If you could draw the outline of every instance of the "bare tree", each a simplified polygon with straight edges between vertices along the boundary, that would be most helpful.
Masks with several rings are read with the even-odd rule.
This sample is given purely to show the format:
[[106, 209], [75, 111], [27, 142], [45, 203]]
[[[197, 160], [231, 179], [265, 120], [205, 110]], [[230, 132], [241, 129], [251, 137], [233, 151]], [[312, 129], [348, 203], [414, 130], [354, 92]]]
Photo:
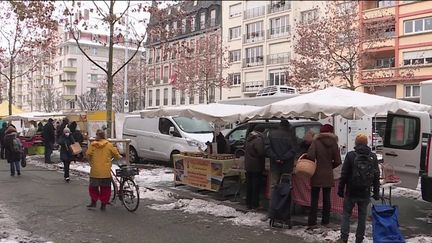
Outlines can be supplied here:
[[3, 25], [0, 29], [0, 75], [4, 77], [7, 81], [9, 86], [8, 96], [9, 100], [9, 114], [12, 115], [12, 104], [13, 96], [12, 92], [14, 80], [31, 72], [40, 64], [46, 60], [45, 56], [50, 56], [55, 50], [55, 46], [57, 38], [57, 31], [58, 23], [52, 17], [54, 9], [54, 2], [50, 1], [2, 1], [0, 4], [0, 21]]
[[56, 112], [61, 110], [62, 106], [62, 102], [61, 95], [57, 90], [50, 88], [46, 85], [45, 84], [42, 93], [42, 99], [43, 109], [47, 112]]
[[288, 84], [296, 87], [313, 89], [339, 81], [343, 85], [353, 90], [357, 88], [356, 81], [361, 77], [365, 62], [373, 60], [374, 56], [373, 52], [366, 51], [371, 49], [389, 39], [393, 38], [390, 34], [394, 28], [395, 22], [394, 18], [378, 21], [360, 27], [359, 14], [359, 1], [332, 1], [326, 3], [325, 11], [325, 15], [317, 16], [313, 19], [303, 19], [297, 20], [294, 42], [294, 47], [295, 57], [290, 62], [287, 70], [289, 78]]
[[228, 52], [226, 48], [222, 46], [221, 37], [220, 33], [216, 32], [214, 33], [208, 33], [196, 40], [197, 42], [188, 46], [184, 41], [177, 50], [171, 50], [179, 53], [172, 83], [179, 90], [184, 91], [190, 94], [195, 94], [197, 93], [205, 95], [206, 103], [214, 102], [213, 97], [216, 88], [220, 88], [228, 86], [227, 79], [222, 76], [222, 69], [229, 67], [228, 57]]
[[103, 110], [106, 100], [105, 96], [102, 93], [91, 90], [92, 91], [89, 91], [84, 94], [78, 96], [77, 102], [79, 107], [80, 107], [81, 111], [96, 111]]

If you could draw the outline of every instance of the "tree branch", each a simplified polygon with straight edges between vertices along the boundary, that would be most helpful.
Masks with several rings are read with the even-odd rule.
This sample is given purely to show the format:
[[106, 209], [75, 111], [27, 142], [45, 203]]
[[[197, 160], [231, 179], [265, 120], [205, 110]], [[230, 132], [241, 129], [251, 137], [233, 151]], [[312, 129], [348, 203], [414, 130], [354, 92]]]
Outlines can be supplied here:
[[[97, 5], [95, 1], [92, 1], [93, 5], [96, 7], [96, 11], [104, 18], [108, 17], [106, 16], [108, 15], [104, 14], [103, 10]], [[105, 1], [101, 1], [104, 2], [106, 5], [106, 2]]]
[[[114, 24], [124, 16], [128, 11], [130, 7], [130, 1], [128, 1], [128, 4], [125, 10], [121, 13], [119, 17], [114, 20], [113, 24]], [[125, 24], [128, 25], [128, 23]]]
[[[144, 41], [146, 34], [144, 36], [139, 42], [136, 49], [135, 50], [131, 57], [122, 65], [112, 74], [113, 77], [122, 69], [134, 58], [139, 51], [140, 48], [143, 41]], [[129, 51], [128, 49], [127, 51]]]

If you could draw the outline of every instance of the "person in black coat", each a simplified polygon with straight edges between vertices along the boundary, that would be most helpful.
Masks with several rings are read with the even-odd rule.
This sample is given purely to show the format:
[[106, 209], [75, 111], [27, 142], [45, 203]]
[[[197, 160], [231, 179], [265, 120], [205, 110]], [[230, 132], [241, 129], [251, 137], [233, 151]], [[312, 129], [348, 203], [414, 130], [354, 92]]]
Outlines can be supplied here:
[[60, 158], [64, 165], [63, 170], [64, 168], [64, 179], [67, 183], [68, 182], [70, 181], [69, 174], [70, 161], [74, 160], [74, 156], [71, 151], [70, 146], [71, 145], [75, 142], [73, 137], [69, 128], [64, 128], [63, 133], [58, 139], [58, 143], [60, 147]]
[[22, 150], [21, 144], [17, 145], [15, 145], [14, 139], [17, 138], [17, 131], [14, 126], [10, 126], [6, 128], [4, 140], [5, 154], [7, 161], [10, 165], [10, 175], [13, 176], [15, 175], [15, 170], [17, 173], [17, 175], [21, 175], [20, 164], [22, 154], [17, 152], [15, 148], [16, 146], [20, 146]]
[[44, 143], [45, 151], [45, 163], [51, 163], [51, 155], [53, 151], [55, 141], [55, 137], [54, 120], [51, 118], [50, 117], [48, 121], [45, 125], [43, 129], [43, 133], [42, 134]]
[[7, 126], [7, 123], [4, 122], [2, 125], [2, 128], [0, 130], [0, 147], [1, 145], [0, 157], [1, 159], [5, 159], [5, 154], [4, 139]]
[[378, 201], [379, 197], [379, 193], [380, 181], [379, 183], [380, 174], [376, 155], [372, 152], [370, 147], [367, 146], [368, 142], [367, 136], [363, 134], [356, 135], [354, 152], [353, 150], [347, 153], [342, 169], [338, 190], [338, 196], [344, 198], [343, 214], [341, 228], [341, 242], [348, 242], [350, 223], [350, 219], [353, 207], [357, 204], [358, 208], [358, 223], [356, 233], [356, 243], [361, 243], [363, 240], [365, 231], [368, 206], [370, 202], [371, 192], [371, 187], [367, 186], [363, 186], [361, 187], [353, 185], [353, 170], [356, 157], [360, 155], [365, 155], [372, 164], [371, 176], [373, 173], [373, 181], [372, 185], [373, 191], [373, 198]]
[[[75, 142], [78, 142], [82, 147], [82, 144], [84, 140], [84, 138], [82, 134], [78, 129], [77, 131], [77, 123], [74, 121], [70, 123], [69, 128], [71, 132], [72, 137], [73, 137]], [[79, 153], [81, 154], [76, 155], [76, 157], [75, 157], [78, 161], [82, 161], [83, 157], [83, 152]]]

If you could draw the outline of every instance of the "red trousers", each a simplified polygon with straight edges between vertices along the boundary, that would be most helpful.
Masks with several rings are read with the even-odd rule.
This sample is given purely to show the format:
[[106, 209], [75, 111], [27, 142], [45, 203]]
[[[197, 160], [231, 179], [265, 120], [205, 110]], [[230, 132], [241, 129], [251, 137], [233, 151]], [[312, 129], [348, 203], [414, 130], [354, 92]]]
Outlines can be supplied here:
[[111, 186], [89, 186], [89, 193], [92, 201], [96, 202], [99, 200], [100, 200], [102, 204], [108, 204], [111, 196]]

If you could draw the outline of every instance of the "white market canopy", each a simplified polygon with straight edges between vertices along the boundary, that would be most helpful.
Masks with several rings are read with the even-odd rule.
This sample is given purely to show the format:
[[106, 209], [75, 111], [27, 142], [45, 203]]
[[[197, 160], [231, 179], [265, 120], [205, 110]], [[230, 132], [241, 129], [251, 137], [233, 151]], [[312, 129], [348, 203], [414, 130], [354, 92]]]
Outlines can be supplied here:
[[51, 117], [61, 117], [65, 116], [61, 113], [56, 113], [36, 112], [29, 112], [27, 113], [22, 113], [5, 117], [4, 116], [3, 120], [8, 121], [16, 121], [21, 120], [28, 121], [32, 120], [37, 121], [41, 121], [47, 119]]
[[364, 116], [375, 116], [379, 114], [386, 114], [387, 112], [414, 111], [420, 111], [427, 112], [432, 115], [432, 106], [424, 105], [411, 102], [375, 95], [338, 88], [333, 87], [302, 95], [289, 99], [273, 103], [251, 112], [245, 112], [241, 116], [241, 121], [252, 119], [278, 117], [301, 117], [322, 118], [330, 116], [339, 115], [347, 119], [358, 119]]
[[214, 123], [220, 125], [232, 123], [239, 121], [241, 113], [252, 112], [260, 108], [261, 107], [242, 105], [233, 105], [214, 103], [210, 104], [206, 104], [192, 105], [173, 107], [165, 107], [153, 110], [149, 110], [141, 111], [140, 113], [142, 118], [148, 117], [148, 118], [168, 116], [180, 116], [206, 120]]

